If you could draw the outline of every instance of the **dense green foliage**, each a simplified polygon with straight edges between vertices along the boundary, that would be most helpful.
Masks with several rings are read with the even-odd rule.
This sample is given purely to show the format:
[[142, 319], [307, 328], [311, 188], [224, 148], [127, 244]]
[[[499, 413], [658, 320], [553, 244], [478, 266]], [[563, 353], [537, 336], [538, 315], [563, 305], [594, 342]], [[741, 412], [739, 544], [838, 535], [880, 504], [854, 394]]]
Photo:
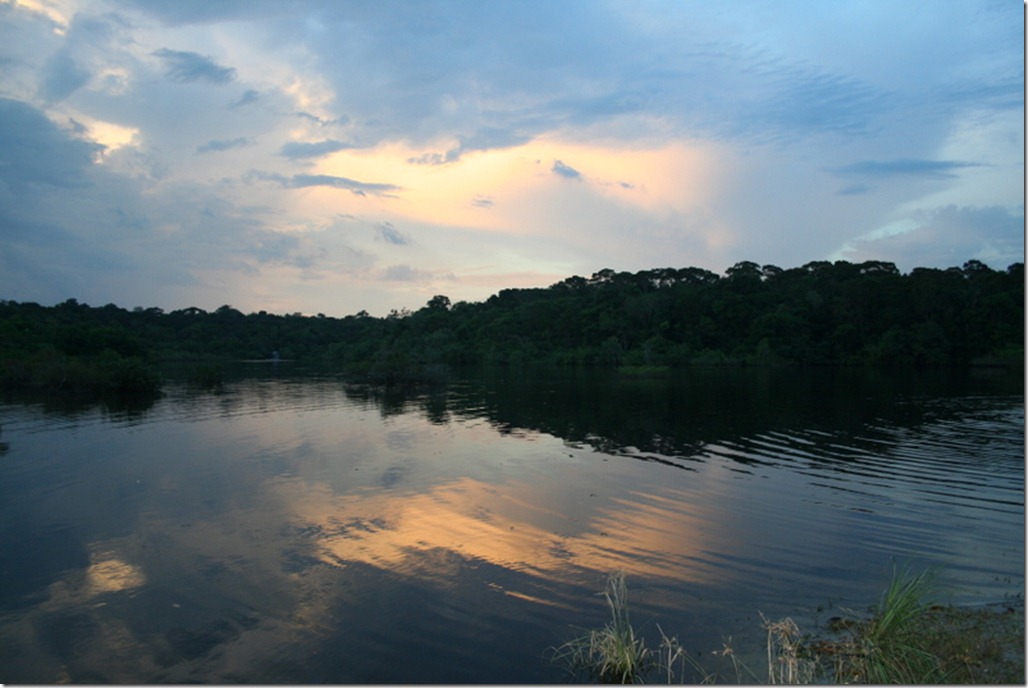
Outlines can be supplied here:
[[419, 311], [370, 322], [359, 337], [341, 339], [331, 351], [337, 360], [464, 364], [538, 362], [611, 366], [672, 366], [734, 363], [863, 364], [886, 365], [965, 365], [988, 357], [1020, 360], [1023, 352], [1023, 264], [1017, 263], [1001, 273], [975, 261], [947, 270], [917, 269], [904, 276], [889, 262], [852, 263], [814, 262], [789, 270], [746, 262], [730, 267], [723, 278], [700, 268], [646, 270], [634, 274], [603, 269], [590, 278], [572, 277], [545, 289], [505, 289], [482, 303], [449, 305], [447, 297], [436, 297]]
[[573, 276], [547, 288], [505, 289], [483, 302], [452, 304], [446, 296], [436, 296], [418, 311], [395, 311], [380, 319], [363, 312], [342, 318], [256, 313], [245, 315], [227, 304], [210, 313], [194, 307], [167, 313], [157, 308], [126, 310], [111, 304], [96, 309], [73, 300], [48, 308], [32, 303], [0, 302], [0, 384], [54, 388], [74, 384], [130, 390], [154, 385], [146, 365], [169, 360], [264, 359], [274, 356], [330, 366], [386, 383], [428, 377], [452, 365], [525, 363], [650, 368], [693, 365], [758, 364], [952, 366], [1023, 361], [1024, 295], [1023, 262], [998, 272], [975, 260], [946, 270], [919, 268], [902, 275], [892, 263], [872, 261], [859, 264], [821, 261], [790, 269], [743, 261], [720, 275], [700, 268], [662, 268], [631, 273], [602, 270], [587, 278]]

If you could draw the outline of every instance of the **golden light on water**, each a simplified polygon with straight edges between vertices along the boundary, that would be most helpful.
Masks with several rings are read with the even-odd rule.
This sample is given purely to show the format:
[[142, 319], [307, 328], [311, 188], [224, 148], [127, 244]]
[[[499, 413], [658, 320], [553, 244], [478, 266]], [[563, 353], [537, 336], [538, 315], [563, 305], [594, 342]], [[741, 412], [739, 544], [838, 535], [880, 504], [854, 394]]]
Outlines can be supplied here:
[[280, 498], [291, 507], [298, 527], [322, 533], [317, 542], [320, 558], [329, 563], [358, 562], [399, 573], [409, 573], [413, 568], [425, 576], [425, 555], [435, 550], [447, 550], [469, 560], [479, 560], [514, 571], [553, 578], [572, 568], [604, 572], [621, 569], [633, 575], [671, 578], [695, 583], [712, 582], [714, 573], [696, 565], [687, 565], [686, 558], [713, 545], [705, 540], [716, 536], [702, 526], [701, 509], [674, 496], [633, 495], [627, 499], [606, 500], [597, 506], [579, 504], [560, 514], [547, 507], [549, 496], [532, 496], [539, 488], [515, 481], [494, 485], [471, 478], [461, 478], [425, 492], [406, 494], [371, 492], [365, 495], [335, 495], [326, 487], [293, 482], [280, 485]]
[[86, 572], [86, 589], [92, 594], [128, 591], [143, 586], [146, 581], [146, 577], [140, 567], [128, 563], [119, 559], [113, 554], [108, 553], [103, 555], [94, 555], [94, 560]]

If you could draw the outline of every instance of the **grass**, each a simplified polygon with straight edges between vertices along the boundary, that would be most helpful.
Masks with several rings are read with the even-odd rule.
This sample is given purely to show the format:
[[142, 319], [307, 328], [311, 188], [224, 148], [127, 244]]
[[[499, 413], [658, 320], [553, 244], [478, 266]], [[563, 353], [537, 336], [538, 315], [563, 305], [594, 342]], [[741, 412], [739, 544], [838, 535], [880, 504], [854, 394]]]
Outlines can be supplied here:
[[833, 630], [845, 634], [842, 638], [817, 642], [814, 650], [819, 656], [830, 660], [831, 676], [836, 682], [875, 684], [921, 684], [942, 682], [947, 678], [942, 661], [929, 646], [928, 637], [924, 631], [924, 616], [929, 607], [928, 596], [931, 590], [932, 573], [927, 571], [914, 575], [908, 567], [898, 568], [894, 566], [891, 576], [869, 618], [863, 619], [852, 613], [853, 619], [833, 619]]
[[[891, 578], [868, 618], [836, 619], [833, 639], [814, 639], [803, 634], [791, 619], [771, 621], [761, 615], [766, 633], [767, 677], [763, 680], [738, 661], [729, 641], [713, 654], [731, 662], [735, 675], [733, 683], [805, 684], [831, 682], [873, 684], [982, 683], [1025, 683], [1023, 600], [1002, 609], [957, 609], [930, 605], [932, 572], [912, 573], [908, 567], [893, 567]], [[574, 675], [599, 683], [639, 683], [656, 670], [669, 685], [686, 676], [687, 667], [697, 671], [703, 683], [717, 682], [721, 677], [702, 668], [681, 646], [676, 637], [668, 637], [658, 625], [661, 641], [656, 651], [651, 651], [629, 622], [627, 585], [621, 572], [610, 575], [604, 593], [612, 618], [603, 628], [586, 631], [552, 651], [554, 660], [564, 662]]]
[[865, 683], [888, 684], [935, 683], [943, 678], [940, 660], [927, 649], [924, 635], [920, 631], [920, 620], [928, 605], [926, 599], [931, 583], [930, 572], [912, 575], [907, 568], [898, 571], [894, 566], [892, 577], [870, 621], [858, 634], [857, 643], [859, 648], [857, 668]]
[[655, 666], [654, 657], [641, 638], [637, 637], [629, 618], [627, 585], [622, 571], [609, 575], [604, 593], [612, 619], [601, 629], [590, 630], [556, 648], [553, 659], [566, 663], [572, 674], [585, 674], [590, 679], [602, 683], [641, 683], [645, 674]]

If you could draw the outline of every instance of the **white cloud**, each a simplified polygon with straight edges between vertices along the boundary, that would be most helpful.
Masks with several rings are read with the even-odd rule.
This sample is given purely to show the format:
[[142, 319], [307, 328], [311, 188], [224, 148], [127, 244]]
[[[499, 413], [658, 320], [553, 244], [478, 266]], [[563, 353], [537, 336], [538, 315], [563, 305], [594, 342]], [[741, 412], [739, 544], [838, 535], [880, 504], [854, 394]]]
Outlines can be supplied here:
[[1003, 207], [960, 207], [952, 205], [913, 213], [850, 242], [836, 253], [836, 258], [853, 262], [882, 259], [885, 255], [903, 271], [922, 266], [947, 267], [959, 267], [969, 259], [980, 260], [995, 269], [1004, 269], [1013, 263], [1024, 261], [1024, 246], [1023, 235], [1025, 218], [1022, 211], [1016, 214]]

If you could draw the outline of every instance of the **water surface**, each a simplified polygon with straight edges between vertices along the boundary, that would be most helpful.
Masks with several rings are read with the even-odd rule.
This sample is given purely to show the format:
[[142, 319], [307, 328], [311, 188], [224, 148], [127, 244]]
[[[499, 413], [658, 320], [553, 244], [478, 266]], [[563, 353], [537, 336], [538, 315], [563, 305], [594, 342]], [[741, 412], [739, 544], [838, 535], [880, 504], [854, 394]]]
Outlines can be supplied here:
[[433, 683], [560, 682], [565, 674], [545, 658], [546, 649], [606, 620], [600, 591], [609, 572], [623, 569], [629, 582], [633, 620], [654, 644], [658, 626], [704, 660], [728, 641], [760, 671], [761, 617], [791, 616], [807, 629], [837, 613], [873, 604], [893, 562], [936, 568], [938, 601], [957, 604], [992, 602], [1024, 590], [1024, 401], [1021, 377], [1002, 372], [919, 375], [854, 371], [692, 371], [663, 378], [636, 379], [605, 372], [495, 371], [464, 377], [443, 388], [407, 394], [358, 387], [284, 366], [251, 366], [215, 394], [172, 383], [166, 396], [146, 408], [54, 407], [10, 400], [0, 406], [0, 664], [0, 682]]

